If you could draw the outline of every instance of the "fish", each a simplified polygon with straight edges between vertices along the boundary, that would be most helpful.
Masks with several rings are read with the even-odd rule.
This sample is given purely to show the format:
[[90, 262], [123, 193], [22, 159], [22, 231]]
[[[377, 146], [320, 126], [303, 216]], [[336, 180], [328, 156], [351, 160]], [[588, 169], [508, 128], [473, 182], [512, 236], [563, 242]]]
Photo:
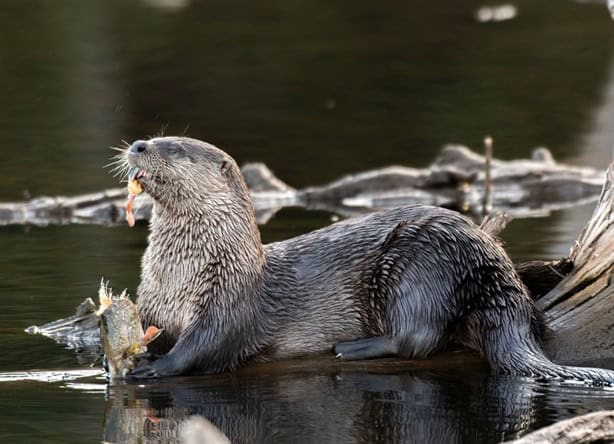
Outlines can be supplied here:
[[161, 334], [163, 330], [151, 325], [144, 332], [137, 310], [137, 306], [133, 303], [125, 290], [120, 295], [114, 295], [106, 282], [101, 281], [99, 292], [99, 306], [97, 313], [100, 319], [100, 328], [103, 348], [107, 364], [107, 375], [111, 380], [124, 378], [137, 365], [137, 356], [147, 352], [147, 345], [153, 341]]
[[135, 199], [137, 195], [141, 194], [143, 191], [141, 184], [137, 180], [145, 174], [136, 167], [130, 170], [128, 177], [128, 199], [125, 205], [126, 213], [126, 220], [129, 226], [132, 227], [135, 225], [135, 218], [132, 210], [132, 206]]

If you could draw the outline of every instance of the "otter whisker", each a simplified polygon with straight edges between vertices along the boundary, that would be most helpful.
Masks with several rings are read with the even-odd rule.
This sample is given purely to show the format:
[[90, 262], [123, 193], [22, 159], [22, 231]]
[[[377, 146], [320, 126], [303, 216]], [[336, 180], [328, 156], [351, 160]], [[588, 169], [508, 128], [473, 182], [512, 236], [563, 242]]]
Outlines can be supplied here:
[[164, 137], [164, 135], [167, 130], [169, 125], [168, 123], [164, 123], [158, 132], [154, 137]]
[[111, 160], [107, 165], [123, 164], [127, 164], [127, 159], [124, 153], [120, 153], [122, 154], [117, 154], [112, 156], [110, 159]]
[[115, 176], [113, 177], [118, 177], [120, 182], [126, 182], [128, 179], [128, 170], [121, 170], [123, 171], [119, 171], [113, 174]]
[[163, 183], [164, 181], [163, 175], [163, 171], [159, 165], [156, 170], [155, 177], [158, 177], [160, 182]]
[[121, 182], [128, 178], [129, 169], [131, 169], [127, 166], [120, 166], [118, 165], [110, 170], [111, 174], [115, 177], [119, 177]]
[[109, 148], [116, 151], [122, 152], [126, 152], [131, 145], [131, 144], [126, 141], [123, 139], [121, 139], [121, 145], [119, 146], [110, 146]]
[[111, 161], [102, 168], [110, 168], [110, 171], [113, 176], [118, 177], [127, 178], [127, 175], [130, 168], [124, 150], [122, 152], [111, 157]]
[[103, 168], [107, 169], [108, 168], [110, 169], [110, 173], [115, 176], [116, 175], [121, 172], [128, 169], [124, 164], [110, 163], [108, 164], [103, 166]]
[[181, 134], [182, 137], [186, 137], [188, 136], [188, 132], [190, 128], [190, 124], [188, 123]]
[[112, 172], [114, 171], [121, 170], [125, 168], [127, 168], [127, 163], [119, 160], [112, 160], [112, 161], [104, 165], [103, 168], [110, 168]]

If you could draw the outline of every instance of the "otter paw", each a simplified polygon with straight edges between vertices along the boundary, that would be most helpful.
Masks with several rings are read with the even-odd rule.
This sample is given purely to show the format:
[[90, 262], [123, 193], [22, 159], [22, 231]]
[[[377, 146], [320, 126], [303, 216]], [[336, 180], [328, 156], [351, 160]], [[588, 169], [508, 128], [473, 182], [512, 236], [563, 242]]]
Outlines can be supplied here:
[[160, 376], [154, 362], [145, 359], [140, 361], [137, 365], [126, 377], [129, 380], [149, 379], [156, 378], [160, 377]]
[[165, 377], [178, 375], [182, 373], [176, 366], [176, 361], [171, 357], [167, 355], [157, 358], [148, 354], [142, 354], [142, 358], [137, 365], [127, 376], [128, 379], [148, 379]]

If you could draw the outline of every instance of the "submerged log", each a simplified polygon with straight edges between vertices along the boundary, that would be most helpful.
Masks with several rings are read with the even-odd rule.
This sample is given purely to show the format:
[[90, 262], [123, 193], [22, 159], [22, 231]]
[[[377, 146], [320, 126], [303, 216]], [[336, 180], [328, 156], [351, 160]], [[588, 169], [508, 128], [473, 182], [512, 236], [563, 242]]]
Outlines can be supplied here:
[[[379, 209], [408, 204], [419, 203], [443, 206], [480, 215], [485, 187], [485, 158], [463, 146], [447, 146], [427, 169], [394, 166], [349, 175], [325, 185], [296, 190], [279, 179], [263, 164], [255, 163], [243, 165], [242, 170], [253, 198], [258, 223], [265, 223], [281, 208], [289, 206], [323, 209], [345, 216], [357, 214], [373, 209]], [[519, 217], [547, 215], [551, 210], [564, 208], [596, 199], [604, 181], [603, 172], [588, 168], [565, 165], [555, 162], [547, 148], [537, 148], [530, 159], [507, 161], [492, 159], [492, 205], [494, 210], [503, 210]], [[0, 225], [17, 224], [41, 225], [79, 223], [107, 224], [122, 223], [125, 217], [126, 189], [116, 188], [101, 192], [71, 197], [43, 197], [24, 202], [0, 203]], [[135, 216], [137, 220], [147, 220], [151, 216], [152, 200], [144, 194], [137, 199]]]

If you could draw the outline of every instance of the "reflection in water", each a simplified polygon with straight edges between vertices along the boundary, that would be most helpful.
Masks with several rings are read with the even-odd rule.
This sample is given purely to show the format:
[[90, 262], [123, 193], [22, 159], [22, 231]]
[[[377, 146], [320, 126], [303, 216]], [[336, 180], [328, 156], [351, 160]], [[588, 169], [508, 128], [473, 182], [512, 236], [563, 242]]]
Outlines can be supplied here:
[[552, 422], [553, 418], [544, 418], [539, 409], [546, 398], [556, 396], [557, 402], [569, 404], [569, 417], [577, 411], [573, 398], [578, 396], [596, 407], [613, 401], [602, 392], [594, 399], [589, 398], [597, 392], [588, 389], [541, 386], [527, 379], [478, 375], [460, 370], [453, 373], [441, 374], [404, 372], [400, 374], [352, 373], [246, 377], [234, 376], [193, 379], [176, 379], [148, 385], [115, 385], [108, 388], [105, 416], [104, 440], [111, 442], [177, 442], [182, 423], [194, 415], [206, 417], [234, 442], [418, 442], [422, 443], [473, 442], [495, 442], [504, 437], [512, 438], [534, 426], [534, 422]]
[[172, 12], [181, 10], [190, 5], [190, 0], [143, 0], [143, 3], [148, 6], [162, 10]]
[[479, 22], [483, 23], [490, 22], [500, 22], [514, 19], [517, 15], [518, 12], [516, 6], [513, 4], [502, 4], [504, 5], [490, 6], [488, 5], [482, 6], [476, 11], [475, 15], [475, 19]]
[[184, 444], [230, 444], [230, 440], [216, 427], [212, 423], [201, 416], [196, 415], [183, 421], [180, 428], [180, 441]]

